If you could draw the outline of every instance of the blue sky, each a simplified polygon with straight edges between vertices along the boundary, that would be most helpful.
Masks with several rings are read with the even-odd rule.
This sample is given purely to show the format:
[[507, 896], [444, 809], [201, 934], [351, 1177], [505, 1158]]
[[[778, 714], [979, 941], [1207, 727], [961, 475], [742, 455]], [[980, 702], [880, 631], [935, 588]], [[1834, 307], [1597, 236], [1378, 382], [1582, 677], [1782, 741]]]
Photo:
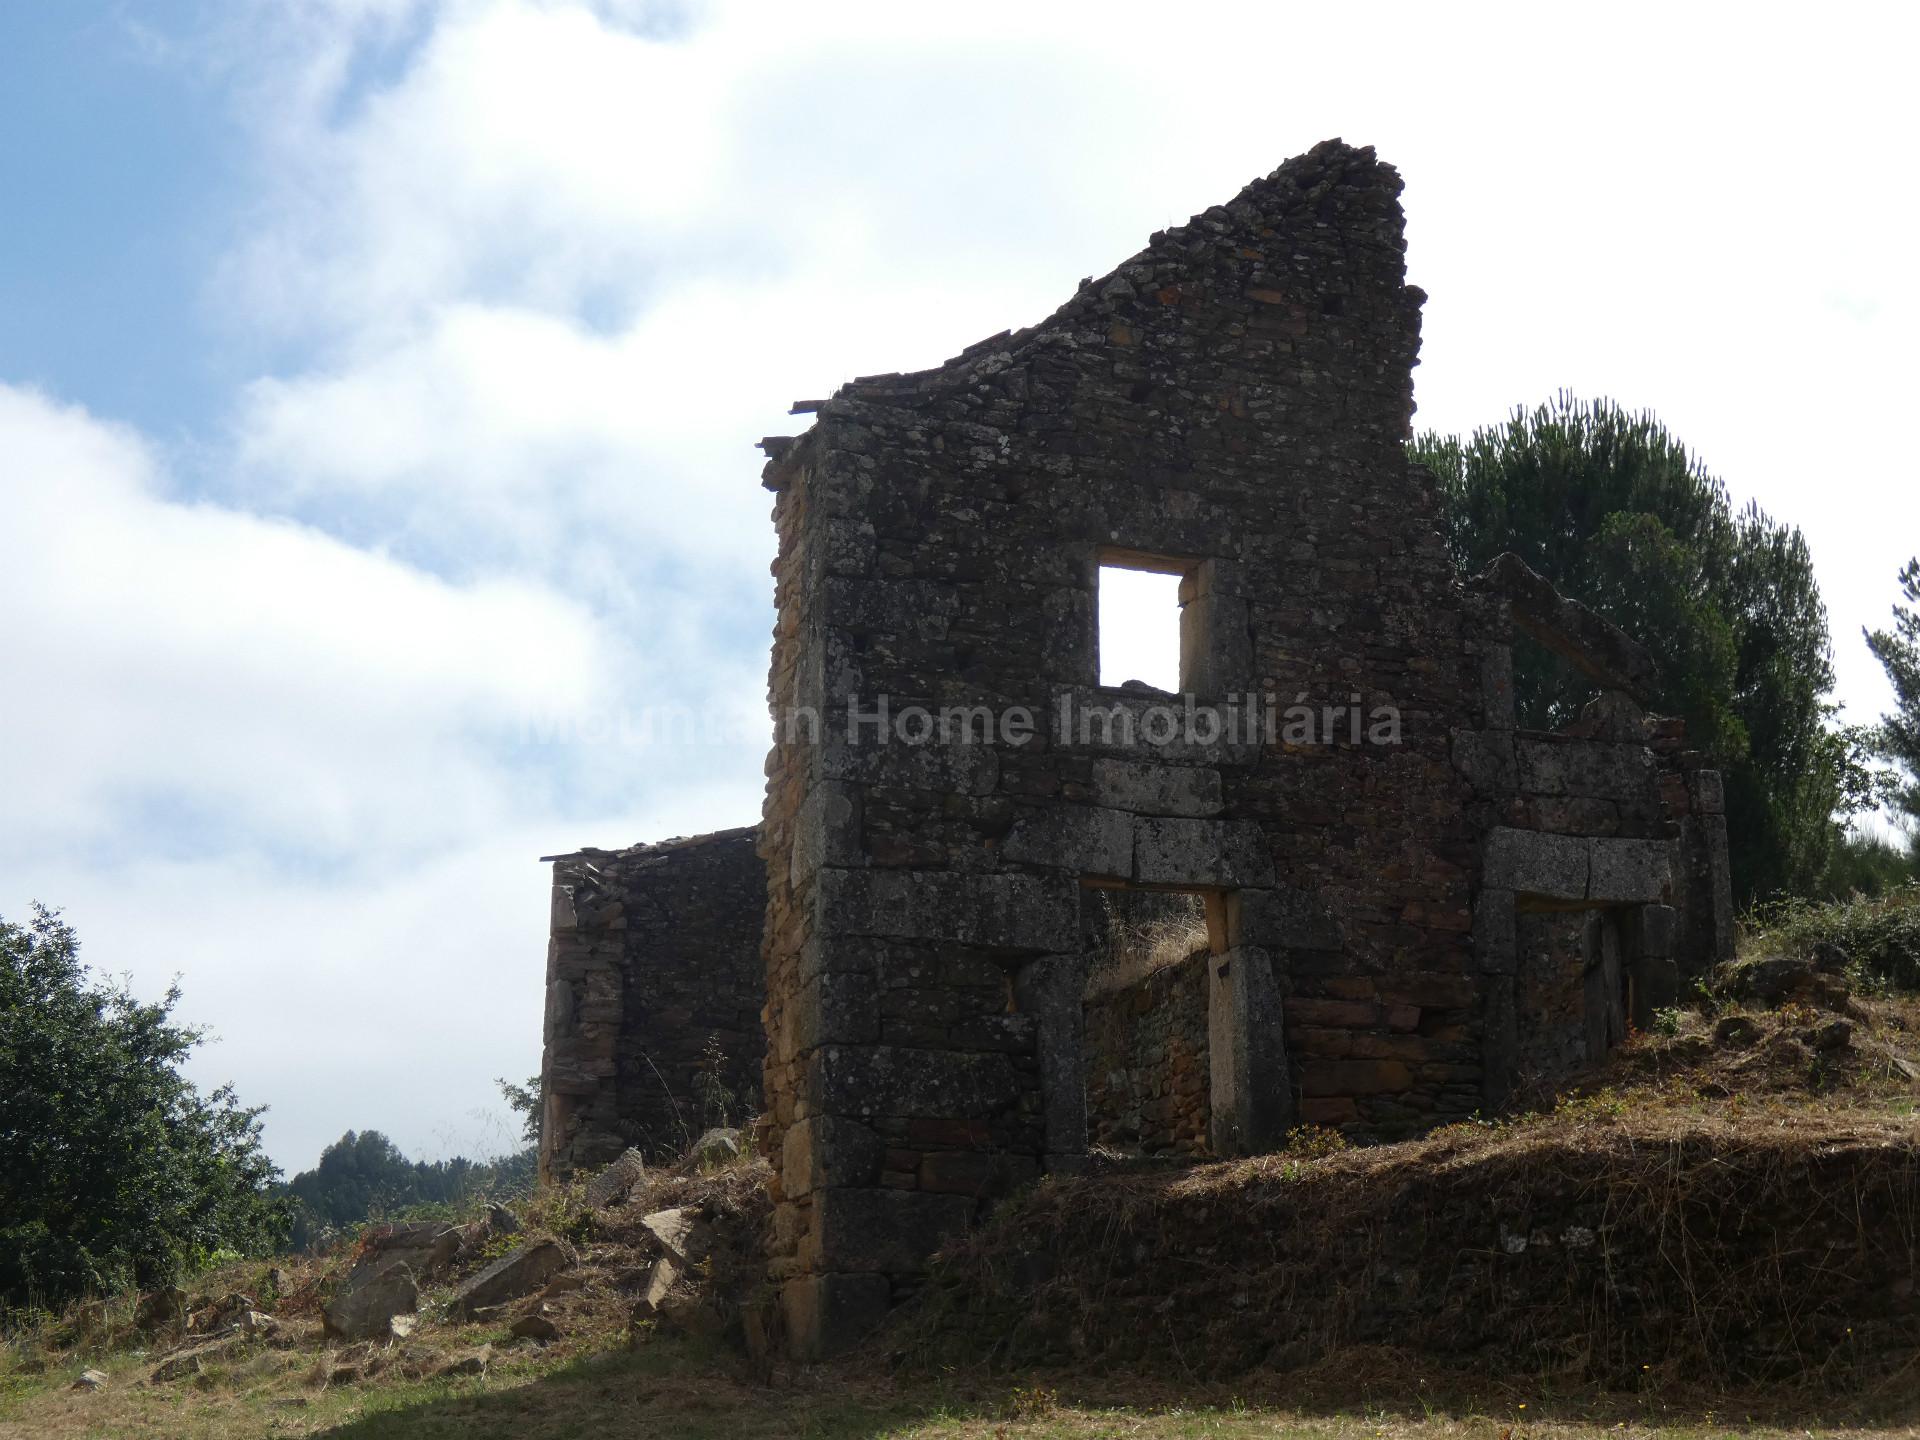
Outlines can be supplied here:
[[[537, 855], [742, 824], [758, 813], [772, 539], [753, 441], [797, 428], [785, 409], [856, 374], [931, 365], [986, 334], [1034, 320], [1145, 241], [1330, 134], [1377, 146], [1406, 176], [1411, 278], [1428, 290], [1418, 422], [1468, 428], [1565, 387], [1655, 409], [1732, 487], [1806, 529], [1827, 595], [1849, 718], [1875, 716], [1886, 690], [1857, 633], [1885, 617], [1898, 564], [1920, 547], [1920, 491], [1906, 431], [1916, 383], [1911, 18], [1896, 9], [1685, 8], [1202, 5], [1171, 25], [1163, 6], [649, 4], [646, 0], [246, 0], [200, 4], [19, 0], [0, 11], [0, 666], [32, 679], [32, 703], [0, 709], [0, 915], [63, 904], [96, 963], [156, 994], [178, 972], [187, 1016], [219, 1031], [195, 1072], [267, 1105], [273, 1154], [298, 1167], [346, 1128], [380, 1127], [420, 1154], [479, 1149], [505, 1139], [491, 1077], [536, 1066], [547, 881]], [[634, 734], [656, 706], [718, 717], [731, 738], [712, 744]]]
[[[222, 96], [205, 76], [156, 56], [152, 42], [130, 28], [124, 3], [12, 4], [0, 22], [0, 190], [8, 217], [0, 239], [0, 374], [59, 393], [85, 395], [94, 406], [138, 424], [166, 429], [207, 423], [218, 414], [223, 392], [242, 376], [212, 342], [201, 300], [207, 256], [217, 251], [245, 197], [246, 146], [222, 112]], [[146, 12], [147, 22], [188, 19], [196, 7], [173, 5]]]

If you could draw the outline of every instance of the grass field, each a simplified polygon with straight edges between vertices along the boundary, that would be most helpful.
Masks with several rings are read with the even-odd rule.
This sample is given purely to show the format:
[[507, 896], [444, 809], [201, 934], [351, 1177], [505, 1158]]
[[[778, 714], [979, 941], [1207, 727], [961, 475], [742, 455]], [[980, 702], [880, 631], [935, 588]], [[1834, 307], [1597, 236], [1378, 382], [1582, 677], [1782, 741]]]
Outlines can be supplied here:
[[1492, 1440], [1561, 1436], [1867, 1435], [1916, 1433], [1920, 1405], [1909, 1422], [1896, 1411], [1869, 1425], [1849, 1422], [1850, 1407], [1802, 1411], [1789, 1391], [1730, 1408], [1705, 1396], [1653, 1390], [1640, 1395], [1557, 1393], [1550, 1383], [1465, 1387], [1424, 1379], [1415, 1360], [1388, 1352], [1356, 1352], [1288, 1377], [1253, 1376], [1230, 1388], [1048, 1376], [953, 1375], [897, 1379], [871, 1373], [806, 1368], [758, 1380], [732, 1357], [666, 1338], [633, 1350], [620, 1346], [551, 1363], [536, 1356], [508, 1356], [485, 1378], [382, 1383], [378, 1388], [327, 1385], [310, 1358], [269, 1351], [230, 1372], [180, 1387], [137, 1387], [144, 1368], [129, 1359], [99, 1392], [70, 1391], [68, 1372], [6, 1377], [0, 1431], [4, 1439], [161, 1436], [190, 1440], [237, 1440], [241, 1437], [324, 1436], [355, 1440], [560, 1440], [564, 1437], [662, 1436], [688, 1440], [853, 1440], [857, 1437], [1223, 1437], [1487, 1437]]

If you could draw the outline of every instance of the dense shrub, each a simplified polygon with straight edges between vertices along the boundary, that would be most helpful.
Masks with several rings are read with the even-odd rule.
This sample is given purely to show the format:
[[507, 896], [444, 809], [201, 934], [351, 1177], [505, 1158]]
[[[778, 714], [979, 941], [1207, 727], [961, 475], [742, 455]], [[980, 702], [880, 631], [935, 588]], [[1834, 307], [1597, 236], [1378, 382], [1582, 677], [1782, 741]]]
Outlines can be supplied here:
[[1894, 692], [1895, 706], [1884, 718], [1875, 736], [1877, 753], [1898, 768], [1890, 783], [1892, 809], [1912, 824], [1920, 824], [1920, 558], [1910, 559], [1899, 574], [1901, 602], [1894, 605], [1891, 628], [1868, 632], [1865, 637], [1872, 653], [1881, 661]]
[[1843, 836], [1830, 855], [1820, 894], [1836, 900], [1878, 896], [1920, 879], [1920, 853], [1909, 845], [1875, 835], [1850, 834]]
[[274, 1247], [284, 1234], [288, 1207], [271, 1192], [276, 1170], [260, 1149], [259, 1109], [241, 1107], [228, 1086], [203, 1095], [179, 1073], [179, 1065], [201, 1039], [201, 1032], [171, 1022], [177, 988], [156, 1005], [140, 1002], [120, 983], [93, 978], [79, 961], [77, 937], [55, 914], [38, 907], [27, 926], [0, 921], [0, 1311], [28, 1305], [52, 1306], [78, 1295], [157, 1285], [223, 1251], [258, 1253]]
[[1861, 980], [1903, 990], [1920, 990], [1920, 884], [1908, 883], [1883, 895], [1824, 904], [1789, 902], [1763, 910], [1754, 918], [1755, 933], [1748, 949], [1809, 957], [1822, 943], [1836, 946], [1844, 953], [1850, 970]]

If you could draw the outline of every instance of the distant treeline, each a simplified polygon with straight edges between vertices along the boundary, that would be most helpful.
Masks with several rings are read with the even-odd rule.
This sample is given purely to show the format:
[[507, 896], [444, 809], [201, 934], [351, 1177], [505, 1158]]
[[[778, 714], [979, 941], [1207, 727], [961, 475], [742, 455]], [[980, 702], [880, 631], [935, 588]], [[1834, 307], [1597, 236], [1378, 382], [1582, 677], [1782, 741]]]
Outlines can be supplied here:
[[498, 1199], [528, 1193], [535, 1182], [535, 1160], [532, 1146], [496, 1160], [478, 1162], [462, 1157], [430, 1162], [409, 1160], [387, 1136], [372, 1129], [346, 1133], [323, 1151], [315, 1168], [299, 1173], [283, 1188], [294, 1204], [290, 1242], [294, 1249], [305, 1249], [327, 1232], [429, 1206], [460, 1207], [480, 1197]]

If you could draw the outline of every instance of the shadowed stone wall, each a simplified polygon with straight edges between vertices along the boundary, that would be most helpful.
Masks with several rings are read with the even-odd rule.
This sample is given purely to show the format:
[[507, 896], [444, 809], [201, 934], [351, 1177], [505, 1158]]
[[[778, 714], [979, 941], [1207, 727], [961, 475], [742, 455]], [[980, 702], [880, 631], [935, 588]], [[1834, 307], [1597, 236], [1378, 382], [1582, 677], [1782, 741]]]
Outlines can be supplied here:
[[[1719, 778], [1685, 750], [1679, 726], [1641, 711], [1654, 672], [1644, 650], [1508, 556], [1466, 585], [1451, 571], [1431, 476], [1406, 462], [1422, 293], [1405, 283], [1399, 176], [1370, 150], [1325, 143], [1150, 244], [1033, 329], [990, 337], [934, 371], [865, 377], [795, 411], [818, 414], [805, 436], [764, 440], [779, 548], [770, 686], [775, 735], [758, 843], [765, 930], [713, 896], [749, 889], [742, 831], [711, 875], [652, 850], [566, 859], [557, 871], [549, 1030], [549, 1152], [582, 1165], [650, 1126], [622, 1037], [658, 989], [647, 964], [673, 942], [712, 956], [711, 974], [677, 951], [662, 975], [694, 975], [678, 1052], [764, 999], [764, 1148], [777, 1165], [768, 1255], [791, 1348], [807, 1358], [855, 1341], [922, 1279], [928, 1254], [1016, 1184], [1084, 1161], [1100, 1054], [1131, 1073], [1156, 1047], [1205, 1060], [1204, 1102], [1184, 1079], [1167, 1128], [1219, 1156], [1270, 1149], [1301, 1121], [1391, 1138], [1503, 1103], [1527, 1062], [1588, 1058], [1731, 944]], [[1203, 894], [1207, 952], [1140, 1010], [1086, 1005], [1114, 890]], [[1180, 694], [1101, 686], [1095, 615], [1105, 564], [1180, 576]], [[1578, 727], [1548, 736], [1514, 728], [1511, 644], [1519, 631], [1575, 660], [1601, 697]], [[715, 927], [700, 939], [679, 919], [637, 947], [617, 928], [649, 905], [671, 914], [676, 892]], [[723, 968], [763, 937], [763, 969]], [[1600, 940], [1567, 958], [1572, 930]]]
[[751, 827], [613, 852], [587, 851], [553, 858], [552, 936], [549, 949], [543, 1069], [542, 1174], [556, 1178], [609, 1162], [631, 1145], [653, 1158], [679, 1154], [707, 1126], [750, 1121], [760, 1110], [760, 1078], [765, 1046], [759, 1011], [763, 992], [761, 945], [766, 879]]
[[[974, 1198], [929, 1190], [925, 1167], [968, 1152], [1006, 1156], [1008, 1176], [1073, 1164], [1086, 1148], [1081, 1002], [1088, 951], [1082, 881], [1210, 890], [1216, 951], [1209, 960], [1211, 1146], [1222, 1154], [1266, 1148], [1303, 1114], [1396, 1134], [1482, 1105], [1471, 923], [1476, 841], [1449, 731], [1479, 721], [1482, 639], [1440, 541], [1431, 481], [1405, 462], [1421, 293], [1406, 285], [1398, 177], [1369, 152], [1330, 142], [1151, 244], [1035, 329], [987, 340], [934, 372], [858, 380], [821, 405], [808, 435], [768, 446], [780, 549], [772, 694], [777, 729], [761, 845], [769, 863], [767, 1128], [782, 1157], [771, 1261], [796, 1349], [813, 1354], [855, 1334], [919, 1278], [928, 1250], [975, 1216]], [[1182, 686], [1220, 725], [1169, 743], [1054, 726], [1059, 708], [1115, 707], [1144, 723], [1154, 695], [1100, 689], [1094, 615], [1103, 559], [1182, 575]], [[847, 705], [872, 715], [885, 695], [892, 707], [1025, 706], [1038, 721], [1033, 739], [911, 745], [846, 732]], [[1391, 708], [1401, 718], [1393, 744], [1368, 744], [1342, 717], [1310, 737], [1269, 743], [1227, 723], [1247, 695], [1262, 706]], [[1316, 1009], [1298, 1055], [1283, 1032], [1282, 1000]], [[795, 711], [824, 718], [818, 739], [783, 723]]]
[[[1518, 1084], [1548, 1087], [1598, 1060], [1634, 1026], [1648, 1028], [1656, 1010], [1676, 1003], [1682, 975], [1698, 975], [1733, 953], [1733, 926], [1724, 806], [1719, 775], [1687, 747], [1681, 721], [1648, 716], [1640, 706], [1653, 687], [1653, 662], [1636, 643], [1507, 555], [1468, 585], [1470, 598], [1489, 608], [1490, 633], [1507, 641], [1487, 648], [1483, 681], [1483, 727], [1455, 731], [1454, 762], [1475, 792], [1469, 811], [1483, 837], [1473, 943], [1483, 977], [1479, 1034], [1482, 1083], [1489, 1108], [1504, 1104]], [[1510, 639], [1519, 628], [1573, 660], [1601, 690], [1576, 724], [1556, 733], [1513, 728]]]
[[1209, 1117], [1208, 957], [1204, 951], [1117, 986], [1091, 989], [1085, 1005], [1085, 1082], [1089, 1141], [1126, 1153], [1199, 1156], [1206, 1153]]

